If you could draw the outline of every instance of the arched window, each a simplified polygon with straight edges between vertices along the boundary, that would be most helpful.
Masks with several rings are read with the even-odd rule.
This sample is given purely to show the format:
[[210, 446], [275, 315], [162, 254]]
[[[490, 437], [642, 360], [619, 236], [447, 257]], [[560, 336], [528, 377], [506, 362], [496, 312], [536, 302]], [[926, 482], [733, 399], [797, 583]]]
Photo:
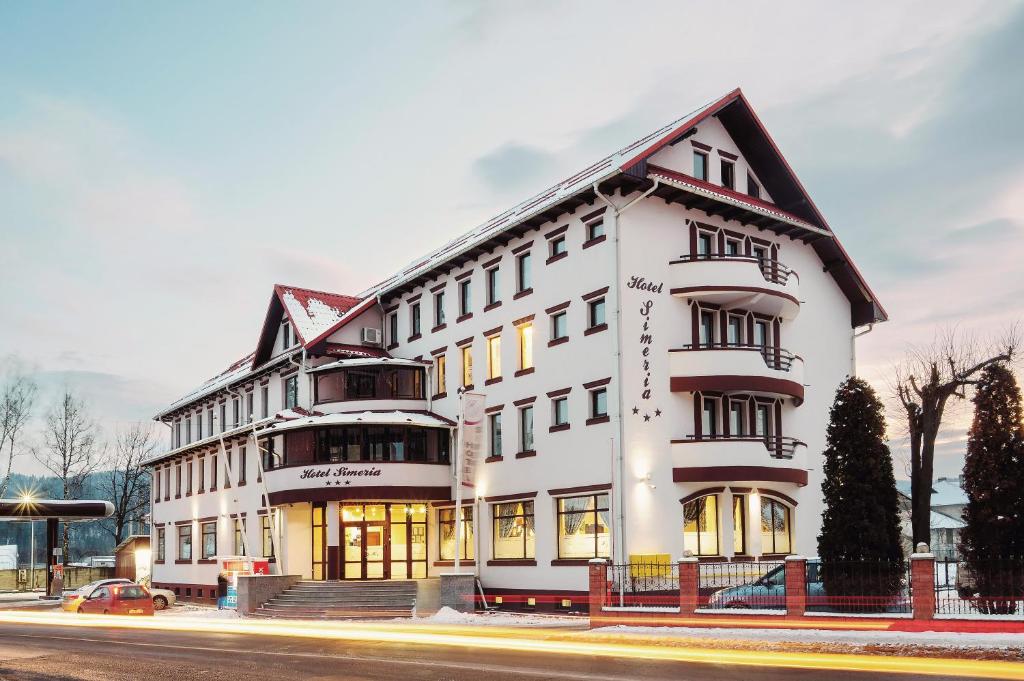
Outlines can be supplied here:
[[691, 551], [694, 556], [708, 556], [719, 555], [718, 495], [707, 495], [687, 502], [683, 504], [684, 522], [684, 550]]
[[761, 546], [763, 554], [791, 554], [791, 509], [782, 502], [762, 495], [761, 502], [761, 529], [762, 537]]

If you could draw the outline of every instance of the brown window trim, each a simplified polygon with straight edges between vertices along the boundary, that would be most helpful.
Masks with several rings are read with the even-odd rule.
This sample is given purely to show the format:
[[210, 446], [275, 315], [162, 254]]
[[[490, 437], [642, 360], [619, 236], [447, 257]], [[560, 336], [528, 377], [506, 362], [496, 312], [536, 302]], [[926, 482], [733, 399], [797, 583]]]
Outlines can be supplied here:
[[587, 566], [592, 558], [584, 558], [580, 559], [554, 559], [550, 561], [550, 566]]
[[607, 491], [612, 489], [612, 483], [602, 483], [597, 484], [565, 488], [556, 488], [547, 490], [548, 494], [552, 496], [565, 496], [593, 492]]
[[603, 234], [590, 240], [584, 242], [582, 246], [584, 250], [601, 243], [606, 241], [607, 235]]
[[385, 315], [389, 315], [399, 310], [400, 306], [400, 303], [397, 303], [392, 306], [385, 308], [383, 311]]
[[386, 349], [389, 350], [395, 349], [400, 346], [397, 342], [393, 342], [387, 346]]
[[529, 367], [529, 368], [517, 370], [514, 374], [514, 377], [519, 377], [531, 374], [535, 372], [535, 367]]
[[218, 491], [218, 488], [214, 486], [215, 487], [211, 487], [207, 490], [210, 492], [214, 492]]
[[197, 559], [196, 562], [198, 564], [216, 564], [217, 560], [215, 559]]
[[430, 292], [435, 294], [443, 290], [446, 286], [448, 282], [442, 282], [430, 288]]
[[546, 396], [553, 399], [567, 395], [571, 392], [571, 385], [570, 387], [559, 389], [552, 391], [546, 393]]
[[485, 338], [489, 338], [498, 334], [502, 331], [503, 325], [498, 326], [483, 332], [482, 334]]
[[548, 342], [547, 347], [553, 347], [562, 344], [566, 343], [570, 340], [570, 336], [563, 336], [563, 337], [552, 340]]
[[571, 423], [564, 423], [564, 424], [549, 426], [549, 433], [559, 432], [571, 429], [570, 428]]
[[605, 415], [603, 416], [588, 418], [585, 422], [587, 426], [595, 425], [604, 423], [608, 423], [610, 420], [610, 415]]
[[536, 498], [538, 494], [537, 490], [530, 492], [526, 492], [485, 497], [483, 500], [489, 503], [531, 499]]
[[475, 336], [470, 336], [461, 340], [460, 340], [455, 343], [456, 347], [461, 348], [472, 343]]
[[181, 494], [175, 494], [174, 497], [174, 499], [181, 499]]
[[606, 285], [605, 287], [590, 292], [585, 294], [581, 297], [584, 302], [588, 302], [593, 299], [600, 297], [608, 293], [610, 287]]
[[532, 404], [537, 400], [536, 396], [531, 396], [529, 397], [523, 398], [519, 400], [514, 401], [513, 404], [516, 407], [526, 406], [527, 405]]
[[609, 377], [607, 378], [599, 379], [585, 383], [583, 384], [583, 388], [587, 390], [608, 385], [613, 378]]
[[456, 323], [460, 323], [464, 321], [466, 321], [472, 318], [473, 316], [473, 312], [469, 312], [465, 314], [460, 316], [456, 319]]
[[487, 312], [497, 308], [502, 305], [502, 301], [499, 300], [489, 304], [483, 308], [483, 312]]
[[498, 404], [500, 405], [495, 405], [485, 408], [485, 414], [492, 414], [500, 411], [504, 408], [504, 404]]
[[503, 376], [498, 376], [492, 378], [486, 379], [484, 385], [487, 386], [499, 383], [503, 380]]
[[607, 207], [603, 206], [585, 215], [580, 218], [581, 222], [585, 223], [589, 222], [598, 217], [606, 214]]
[[487, 561], [487, 566], [536, 566], [537, 564], [536, 559], [492, 559]]
[[529, 458], [537, 455], [536, 449], [533, 450], [527, 450], [515, 453], [515, 459]]
[[570, 300], [545, 309], [545, 313], [549, 315], [559, 312], [568, 308], [571, 304], [571, 300]]
[[431, 329], [431, 332], [434, 333], [441, 331], [447, 328], [447, 323], [443, 323], [441, 324], [436, 326]]
[[512, 255], [519, 255], [528, 250], [533, 246], [533, 240], [530, 241], [512, 249]]
[[431, 351], [431, 356], [436, 357], [445, 354], [447, 350], [448, 346], [444, 346]]
[[422, 291], [414, 295], [408, 297], [405, 302], [409, 304], [419, 301], [422, 296]]
[[502, 258], [500, 255], [496, 257], [481, 264], [482, 269], [489, 269], [499, 264]]
[[471, 276], [473, 272], [472, 267], [470, 269], [460, 274], [455, 276], [454, 279], [456, 282], [460, 282], [465, 279]]
[[696, 148], [703, 151], [708, 152], [712, 151], [712, 147], [708, 145], [695, 140], [691, 139], [691, 145]]
[[412, 342], [418, 340], [422, 337], [422, 333], [418, 333], [408, 337], [407, 342]]
[[499, 455], [495, 455], [497, 456], [490, 456], [485, 458], [484, 461], [485, 463], [489, 463], [501, 461], [503, 460], [503, 457]]
[[545, 239], [550, 240], [565, 233], [568, 229], [569, 225], [567, 224], [560, 227], [550, 231], [545, 234]]
[[[438, 567], [454, 567], [454, 560], [437, 560], [433, 562], [433, 566]], [[474, 559], [460, 559], [460, 565], [471, 566], [477, 565]]]
[[531, 287], [518, 292], [513, 297], [514, 300], [518, 300], [529, 295], [533, 293], [533, 288]]
[[472, 384], [464, 385], [463, 387], [465, 391], [470, 391], [474, 389], [475, 385], [471, 383]]
[[562, 259], [568, 257], [569, 253], [568, 251], [564, 251], [556, 255], [551, 256], [545, 260], [545, 264], [549, 265]]
[[154, 564], [158, 564], [162, 565], [166, 563], [165, 562], [164, 560], [158, 560], [154, 559]]
[[535, 318], [536, 314], [531, 314], [515, 320], [510, 324], [517, 327], [532, 322]]
[[447, 397], [447, 392], [441, 392], [443, 393], [438, 393], [432, 396], [432, 399], [436, 400], [439, 399], [443, 399]]
[[174, 563], [177, 564], [181, 565], [186, 564], [193, 564], [194, 561], [191, 559], [175, 559]]
[[588, 336], [594, 334], [602, 332], [608, 329], [607, 322], [587, 329], [584, 332], [584, 336]]
[[723, 157], [727, 160], [734, 161], [738, 160], [738, 155], [725, 151], [721, 149], [718, 149], [717, 152], [719, 156]]

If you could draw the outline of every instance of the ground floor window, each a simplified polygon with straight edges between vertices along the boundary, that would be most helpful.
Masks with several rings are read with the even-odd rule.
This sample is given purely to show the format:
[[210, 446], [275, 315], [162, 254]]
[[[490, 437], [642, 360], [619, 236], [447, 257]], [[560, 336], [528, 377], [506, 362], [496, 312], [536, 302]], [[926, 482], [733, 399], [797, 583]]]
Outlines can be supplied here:
[[[439, 546], [439, 559], [449, 561], [454, 560], [455, 556], [456, 529], [455, 520], [455, 508], [444, 508], [438, 510]], [[459, 550], [459, 559], [473, 560], [475, 556], [474, 547], [474, 536], [473, 507], [463, 506], [461, 510], [461, 519], [462, 525]]]
[[165, 561], [166, 533], [165, 528], [157, 528], [156, 535], [157, 540], [156, 543], [156, 561], [162, 563]]
[[234, 527], [234, 555], [238, 555], [241, 556], [246, 555], [245, 539], [244, 535], [245, 531], [245, 521], [241, 518], [236, 518], [233, 523]]
[[217, 522], [207, 522], [201, 524], [202, 546], [202, 560], [210, 559], [217, 555]]
[[187, 524], [178, 526], [178, 547], [177, 560], [186, 560], [190, 561], [192, 558], [192, 528], [191, 524]]
[[734, 554], [741, 555], [746, 554], [746, 496], [741, 494], [732, 494], [733, 518], [733, 548]]
[[557, 503], [558, 543], [558, 557], [563, 559], [582, 558], [609, 557], [611, 546], [610, 535], [609, 497], [606, 493], [578, 497], [558, 498]]
[[762, 496], [761, 506], [762, 554], [787, 554], [791, 552], [790, 509], [780, 501]]
[[493, 555], [495, 559], [533, 559], [535, 555], [534, 501], [521, 501], [517, 502], [493, 504]]
[[718, 499], [716, 495], [709, 495], [687, 502], [684, 506], [684, 550], [689, 551], [694, 555], [701, 556], [719, 555], [718, 508]]
[[326, 526], [326, 508], [324, 504], [319, 503], [312, 505], [312, 576], [314, 580], [322, 580], [326, 578], [326, 549], [327, 545]]
[[262, 556], [266, 558], [271, 558], [275, 556], [272, 529], [272, 519], [269, 514], [261, 515]]

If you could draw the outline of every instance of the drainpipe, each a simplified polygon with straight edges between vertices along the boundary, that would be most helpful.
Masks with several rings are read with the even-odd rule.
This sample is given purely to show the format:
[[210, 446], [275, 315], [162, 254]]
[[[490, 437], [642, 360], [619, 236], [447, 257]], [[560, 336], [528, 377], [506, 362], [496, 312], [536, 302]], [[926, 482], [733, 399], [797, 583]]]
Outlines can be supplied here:
[[660, 181], [656, 178], [651, 188], [620, 208], [600, 192], [598, 181], [593, 183], [593, 190], [597, 198], [609, 207], [608, 214], [614, 246], [614, 284], [610, 289], [613, 293], [614, 299], [612, 307], [614, 311], [616, 331], [614, 338], [618, 380], [616, 388], [617, 398], [617, 412], [619, 445], [614, 454], [618, 461], [613, 466], [613, 470], [617, 470], [617, 480], [613, 480], [613, 490], [617, 508], [616, 518], [618, 522], [617, 545], [618, 563], [623, 566], [625, 562], [624, 485], [625, 466], [624, 461], [624, 399], [622, 382], [623, 378], [621, 288], [621, 243], [618, 219], [620, 215], [630, 208], [651, 195], [660, 186]]
[[[219, 434], [220, 452], [220, 457], [221, 463], [225, 471], [225, 481], [230, 479], [231, 470], [226, 453], [223, 431]], [[229, 387], [225, 387], [226, 392], [239, 400], [239, 414], [244, 407], [244, 400], [241, 394], [234, 391]], [[248, 555], [248, 542], [245, 529], [245, 521], [243, 521], [242, 544], [243, 555]], [[239, 424], [234, 423], [232, 429], [237, 428]], [[223, 489], [223, 482], [219, 486]], [[232, 537], [233, 535], [233, 526], [232, 528]]]
[[868, 334], [873, 330], [874, 322], [868, 324], [866, 329], [860, 332], [854, 331], [851, 336], [851, 375], [856, 376], [857, 372], [856, 355], [856, 339]]

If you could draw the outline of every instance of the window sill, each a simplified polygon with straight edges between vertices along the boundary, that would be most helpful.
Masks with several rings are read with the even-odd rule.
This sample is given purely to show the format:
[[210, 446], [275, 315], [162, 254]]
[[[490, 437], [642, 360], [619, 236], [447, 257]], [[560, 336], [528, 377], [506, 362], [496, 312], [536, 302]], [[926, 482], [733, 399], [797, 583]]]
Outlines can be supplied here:
[[487, 561], [487, 566], [536, 566], [537, 564], [536, 559], [493, 559]]
[[519, 377], [531, 374], [535, 372], [535, 367], [531, 367], [519, 370], [514, 373], [514, 377]]
[[532, 287], [523, 290], [515, 294], [513, 297], [514, 300], [518, 300], [529, 295], [533, 293]]
[[728, 562], [727, 558], [723, 556], [697, 556], [698, 562], [703, 563], [721, 563]]
[[586, 424], [588, 426], [606, 423], [610, 422], [610, 417], [607, 415], [587, 419]]
[[766, 553], [759, 556], [763, 560], [784, 560], [788, 556], [793, 554], [783, 553]]
[[502, 305], [502, 301], [499, 300], [487, 305], [483, 309], [484, 313], [489, 311], [497, 308]]
[[418, 340], [422, 337], [422, 336], [421, 332], [416, 334], [411, 335], [413, 336], [408, 337], [407, 342], [412, 342]]
[[501, 382], [503, 377], [499, 376], [487, 379], [486, 378], [484, 385], [486, 386], [495, 384]]
[[386, 347], [386, 350], [391, 350], [395, 349], [399, 347], [399, 344], [393, 342]]
[[518, 459], [525, 458], [533, 457], [537, 455], [536, 450], [527, 450], [516, 453], [515, 457]]
[[568, 251], [564, 251], [556, 255], [551, 256], [545, 260], [545, 264], [548, 265], [563, 259], [568, 256]]
[[193, 564], [193, 561], [190, 559], [177, 559], [173, 562], [178, 565], [189, 564]]
[[607, 237], [606, 235], [601, 235], [583, 243], [582, 249], [587, 249], [593, 246], [601, 243], [605, 241]]
[[502, 461], [503, 457], [501, 455], [497, 455], [495, 456], [491, 456], [487, 457], [484, 459], [484, 463], [488, 463]]
[[475, 385], [471, 383], [472, 384], [464, 385], [462, 386], [464, 391], [470, 391], [474, 389]]
[[237, 483], [237, 487], [242, 487], [246, 486], [247, 482], [243, 480], [244, 481], [240, 481]]
[[192, 492], [191, 491], [187, 491], [185, 495], [186, 498], [192, 496]]
[[563, 337], [552, 340], [548, 342], [547, 346], [552, 347], [566, 343], [570, 340], [568, 336], [563, 336]]
[[549, 427], [549, 433], [559, 432], [569, 430], [571, 424], [566, 423], [564, 424], [554, 425]]
[[732, 562], [755, 562], [755, 557], [751, 555], [743, 554], [735, 554], [732, 558]]
[[430, 329], [432, 333], [435, 333], [443, 330], [447, 327], [447, 323], [442, 323]]
[[180, 499], [182, 498], [180, 494], [176, 494], [174, 497], [175, 500]]
[[601, 332], [602, 332], [608, 329], [608, 325], [606, 323], [591, 327], [584, 331], [584, 336], [587, 336]]
[[217, 560], [212, 558], [210, 559], [200, 559], [195, 562], [198, 564], [216, 564]]
[[[438, 567], [454, 567], [454, 560], [437, 560], [433, 562], [433, 566]], [[475, 566], [476, 564], [475, 560], [471, 559], [460, 559], [460, 566]]]
[[154, 560], [154, 564], [164, 565], [164, 560]]
[[446, 392], [442, 392], [437, 394], [433, 395], [431, 399], [435, 400], [439, 399], [443, 399], [447, 397], [447, 393]]
[[460, 323], [464, 321], [466, 321], [472, 318], [474, 313], [470, 312], [460, 316], [456, 319], [456, 323]]
[[550, 561], [550, 566], [587, 566], [593, 558], [581, 558], [579, 559], [554, 559]]
[[215, 492], [218, 491], [218, 488], [216, 487], [212, 487], [207, 491], [211, 492]]

